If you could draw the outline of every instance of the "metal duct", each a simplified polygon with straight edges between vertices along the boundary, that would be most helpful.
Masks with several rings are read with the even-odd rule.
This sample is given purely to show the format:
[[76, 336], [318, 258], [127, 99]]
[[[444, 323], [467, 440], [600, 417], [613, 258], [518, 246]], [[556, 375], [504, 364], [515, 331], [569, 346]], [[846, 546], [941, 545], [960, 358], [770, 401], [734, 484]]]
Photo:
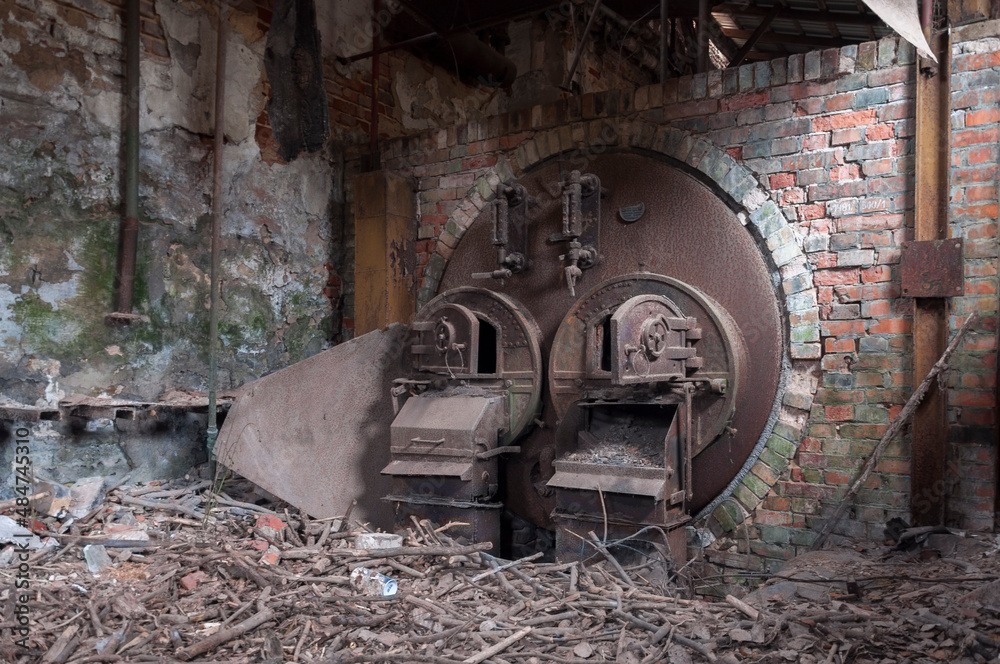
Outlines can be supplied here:
[[444, 37], [445, 46], [442, 55], [446, 61], [453, 60], [452, 64], [460, 75], [474, 78], [484, 85], [509, 89], [517, 76], [517, 69], [514, 63], [481, 40], [472, 31], [461, 31]]

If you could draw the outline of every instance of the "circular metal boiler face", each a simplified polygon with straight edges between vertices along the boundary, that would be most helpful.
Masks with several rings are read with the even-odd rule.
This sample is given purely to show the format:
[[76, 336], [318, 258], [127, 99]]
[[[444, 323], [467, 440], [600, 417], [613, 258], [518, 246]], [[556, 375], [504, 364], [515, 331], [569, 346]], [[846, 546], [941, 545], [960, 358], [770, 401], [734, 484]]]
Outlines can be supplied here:
[[[548, 363], [556, 330], [582, 295], [610, 278], [643, 271], [666, 276], [691, 285], [711, 298], [731, 316], [746, 344], [748, 385], [738, 393], [731, 426], [737, 433], [707, 448], [693, 460], [694, 496], [688, 506], [695, 512], [721, 492], [743, 465], [766, 426], [779, 385], [783, 347], [783, 324], [772, 280], [760, 249], [734, 213], [707, 186], [680, 170], [654, 158], [632, 154], [606, 154], [590, 160], [582, 170], [598, 175], [605, 193], [602, 198], [597, 264], [583, 272], [571, 297], [564, 276], [567, 242], [549, 242], [550, 236], [562, 231], [561, 173], [582, 165], [550, 162], [519, 180], [538, 204], [528, 208], [528, 269], [505, 280], [473, 281], [472, 273], [496, 270], [497, 252], [491, 241], [494, 210], [486, 207], [465, 233], [448, 264], [439, 287], [441, 291], [472, 284], [512, 296], [529, 310], [541, 329], [543, 362]], [[545, 484], [552, 469], [558, 414], [546, 389], [541, 418], [544, 423], [518, 442], [523, 451], [505, 461], [503, 499], [512, 511], [542, 527], [551, 527], [550, 514], [554, 506]], [[631, 224], [620, 221], [619, 209], [636, 209], [641, 203], [645, 212]]]

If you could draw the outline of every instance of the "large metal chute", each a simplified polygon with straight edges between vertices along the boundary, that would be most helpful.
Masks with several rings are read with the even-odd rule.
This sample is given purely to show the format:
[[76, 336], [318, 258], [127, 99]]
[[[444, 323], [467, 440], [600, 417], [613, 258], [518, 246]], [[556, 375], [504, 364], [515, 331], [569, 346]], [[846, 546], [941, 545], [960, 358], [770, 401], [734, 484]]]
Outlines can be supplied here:
[[390, 482], [380, 472], [389, 461], [389, 432], [393, 417], [392, 382], [402, 371], [401, 358], [408, 327], [395, 323], [383, 331], [370, 332], [265, 377], [245, 387], [226, 418], [216, 446], [218, 462], [261, 486], [265, 489], [317, 518], [341, 515], [357, 500], [353, 516], [375, 528], [390, 529], [393, 523], [392, 508], [381, 498], [390, 491]]

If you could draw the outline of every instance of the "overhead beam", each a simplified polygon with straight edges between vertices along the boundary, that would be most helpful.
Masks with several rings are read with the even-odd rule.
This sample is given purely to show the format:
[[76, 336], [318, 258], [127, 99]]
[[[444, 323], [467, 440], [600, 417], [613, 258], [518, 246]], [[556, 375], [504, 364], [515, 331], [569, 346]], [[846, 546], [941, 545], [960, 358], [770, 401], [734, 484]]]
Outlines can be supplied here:
[[[820, 48], [840, 47], [868, 40], [861, 39], [818, 37], [777, 33], [773, 32], [766, 32], [757, 39], [757, 43], [772, 43], [805, 45]], [[724, 28], [723, 30], [726, 35], [734, 39], [747, 40], [753, 35], [753, 31]]]
[[732, 58], [728, 66], [733, 67], [739, 66], [743, 62], [747, 55], [756, 45], [762, 36], [766, 33], [768, 29], [780, 10], [780, 5], [775, 5], [771, 9], [761, 20], [759, 24]]
[[[843, 25], [879, 26], [884, 25], [882, 21], [876, 15], [868, 14], [842, 13], [838, 12], [785, 9], [779, 5], [774, 5], [779, 8], [777, 19], [783, 19], [826, 23], [831, 22]], [[724, 3], [714, 7], [712, 11], [717, 14], [766, 16], [772, 7], [746, 6], [734, 3]]]

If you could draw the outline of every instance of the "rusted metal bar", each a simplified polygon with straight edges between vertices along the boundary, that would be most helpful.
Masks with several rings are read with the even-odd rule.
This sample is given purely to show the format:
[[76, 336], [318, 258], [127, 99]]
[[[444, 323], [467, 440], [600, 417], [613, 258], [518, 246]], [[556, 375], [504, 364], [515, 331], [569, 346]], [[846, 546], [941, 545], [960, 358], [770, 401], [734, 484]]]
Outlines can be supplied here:
[[775, 4], [761, 19], [759, 24], [746, 40], [729, 63], [728, 67], [735, 67], [740, 65], [758, 42], [767, 31], [781, 9], [781, 5]]
[[380, 159], [378, 153], [378, 100], [379, 96], [380, 34], [383, 27], [379, 24], [380, 0], [373, 0], [372, 33], [372, 64], [371, 83], [372, 87], [370, 125], [370, 151], [373, 159], [372, 170], [378, 170], [380, 166]]
[[596, 0], [589, 19], [577, 45], [577, 48], [572, 62], [564, 83], [562, 87], [568, 90], [571, 84], [581, 57], [583, 49], [589, 36], [592, 25], [601, 7], [603, 0]]
[[139, 145], [139, 62], [140, 36], [140, 0], [129, 0], [126, 11], [125, 45], [126, 49], [125, 138], [126, 165], [125, 176], [125, 203], [121, 234], [118, 287], [115, 309], [116, 313], [131, 313], [133, 301], [138, 233], [138, 177]]
[[217, 38], [217, 56], [215, 88], [215, 122], [214, 133], [212, 223], [210, 281], [209, 369], [208, 384], [208, 396], [207, 449], [210, 460], [214, 462], [214, 445], [218, 434], [216, 401], [217, 395], [218, 315], [220, 254], [222, 215], [222, 169], [224, 142], [224, 115], [226, 54], [228, 2], [221, 2], [219, 12]]
[[[917, 58], [916, 131], [915, 236], [916, 241], [942, 240], [948, 236], [949, 169], [950, 159], [950, 40], [947, 33], [931, 37], [929, 41], [938, 59], [938, 64], [922, 57]], [[948, 429], [945, 394], [935, 384], [915, 413], [912, 437], [911, 494], [911, 514], [916, 527], [943, 523]], [[945, 298], [914, 298], [914, 351], [913, 380], [929, 372], [947, 344], [948, 310]], [[931, 2], [924, 0], [923, 13], [925, 35], [930, 36], [932, 26], [928, 8]]]
[[697, 73], [707, 72], [709, 61], [708, 54], [709, 50], [708, 45], [708, 30], [709, 0], [699, 0], [699, 7], [697, 31], [697, 44], [698, 48], [697, 59]]
[[660, 0], [660, 61], [659, 65], [660, 83], [664, 83], [667, 77], [668, 59], [668, 33], [669, 29], [668, 8], [668, 0]]

